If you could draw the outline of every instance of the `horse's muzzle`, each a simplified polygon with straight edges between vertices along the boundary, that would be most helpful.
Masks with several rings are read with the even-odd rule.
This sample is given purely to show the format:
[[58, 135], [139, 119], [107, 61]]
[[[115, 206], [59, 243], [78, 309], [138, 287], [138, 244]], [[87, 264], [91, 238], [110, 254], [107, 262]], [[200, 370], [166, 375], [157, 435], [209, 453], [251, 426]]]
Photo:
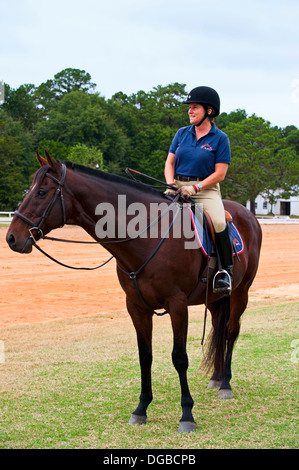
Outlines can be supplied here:
[[12, 232], [8, 232], [7, 237], [6, 235], [6, 240], [10, 248], [14, 251], [21, 253], [31, 253], [32, 249], [32, 241], [31, 237], [27, 237], [24, 241], [24, 239], [18, 241], [15, 236]]

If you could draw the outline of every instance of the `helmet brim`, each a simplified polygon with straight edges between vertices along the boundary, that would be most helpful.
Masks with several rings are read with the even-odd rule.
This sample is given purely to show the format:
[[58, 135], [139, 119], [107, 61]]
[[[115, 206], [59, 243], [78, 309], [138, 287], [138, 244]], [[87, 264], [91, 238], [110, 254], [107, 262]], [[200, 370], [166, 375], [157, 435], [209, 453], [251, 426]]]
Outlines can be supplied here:
[[218, 110], [215, 106], [205, 102], [201, 101], [202, 102], [197, 101], [190, 99], [192, 100], [188, 100], [181, 102], [184, 104], [195, 104], [205, 105], [210, 107], [214, 109], [214, 117], [218, 116], [219, 114], [219, 108]]

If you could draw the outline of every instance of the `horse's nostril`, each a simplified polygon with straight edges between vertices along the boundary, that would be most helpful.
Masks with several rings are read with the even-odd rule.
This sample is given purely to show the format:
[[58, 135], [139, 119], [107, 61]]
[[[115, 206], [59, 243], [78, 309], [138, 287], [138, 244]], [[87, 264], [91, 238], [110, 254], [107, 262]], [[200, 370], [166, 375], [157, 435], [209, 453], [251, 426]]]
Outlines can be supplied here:
[[7, 238], [7, 242], [11, 248], [12, 247], [15, 245], [15, 238], [13, 234], [11, 232]]

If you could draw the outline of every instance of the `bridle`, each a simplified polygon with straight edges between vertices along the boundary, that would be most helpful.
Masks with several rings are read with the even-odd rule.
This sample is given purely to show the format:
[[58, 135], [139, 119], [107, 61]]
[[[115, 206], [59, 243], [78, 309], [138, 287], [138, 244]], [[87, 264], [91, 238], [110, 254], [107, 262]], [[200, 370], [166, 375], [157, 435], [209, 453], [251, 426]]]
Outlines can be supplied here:
[[66, 221], [66, 214], [63, 193], [62, 189], [64, 185], [66, 174], [66, 166], [63, 164], [61, 164], [62, 168], [62, 172], [60, 180], [55, 177], [47, 172], [45, 173], [44, 178], [46, 176], [55, 182], [58, 186], [51, 200], [46, 208], [43, 213], [38, 223], [33, 221], [16, 209], [15, 214], [16, 215], [31, 226], [29, 230], [30, 235], [28, 239], [32, 239], [33, 245], [43, 254], [47, 257], [61, 266], [76, 270], [94, 270], [99, 268], [103, 266], [109, 262], [113, 257], [112, 255], [107, 261], [98, 266], [92, 267], [76, 267], [70, 266], [59, 261], [47, 253], [37, 244], [36, 235], [34, 236], [33, 232], [36, 230], [42, 239], [50, 239], [60, 241], [70, 242], [75, 243], [96, 244], [99, 242], [81, 242], [77, 241], [63, 240], [47, 237], [43, 234], [42, 227], [51, 210], [58, 198], [60, 198], [61, 207], [62, 211], [62, 222], [61, 226], [65, 225]]
[[29, 230], [30, 236], [36, 246], [37, 241], [32, 232], [35, 230], [40, 234], [40, 238], [44, 238], [44, 233], [43, 235], [42, 227], [46, 219], [55, 203], [58, 198], [60, 198], [61, 205], [62, 211], [62, 222], [61, 227], [66, 223], [66, 216], [64, 200], [63, 193], [62, 189], [64, 185], [66, 174], [66, 166], [62, 163], [62, 172], [61, 176], [59, 180], [48, 172], [45, 173], [44, 177], [47, 177], [54, 181], [58, 186], [51, 200], [45, 210], [38, 223], [33, 221], [16, 209], [15, 214], [20, 218], [27, 223], [32, 226]]

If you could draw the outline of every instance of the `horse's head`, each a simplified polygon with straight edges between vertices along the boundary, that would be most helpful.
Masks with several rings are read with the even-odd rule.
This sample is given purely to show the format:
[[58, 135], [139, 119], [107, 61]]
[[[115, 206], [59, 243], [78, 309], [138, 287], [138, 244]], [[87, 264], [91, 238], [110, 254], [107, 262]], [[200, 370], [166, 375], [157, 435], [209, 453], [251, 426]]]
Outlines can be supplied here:
[[6, 239], [11, 249], [21, 253], [30, 253], [32, 250], [33, 240], [37, 240], [53, 229], [65, 224], [65, 210], [62, 189], [64, 183], [66, 168], [45, 152], [46, 159], [37, 154], [37, 158], [41, 167], [35, 174], [31, 188], [15, 214], [9, 228]]

